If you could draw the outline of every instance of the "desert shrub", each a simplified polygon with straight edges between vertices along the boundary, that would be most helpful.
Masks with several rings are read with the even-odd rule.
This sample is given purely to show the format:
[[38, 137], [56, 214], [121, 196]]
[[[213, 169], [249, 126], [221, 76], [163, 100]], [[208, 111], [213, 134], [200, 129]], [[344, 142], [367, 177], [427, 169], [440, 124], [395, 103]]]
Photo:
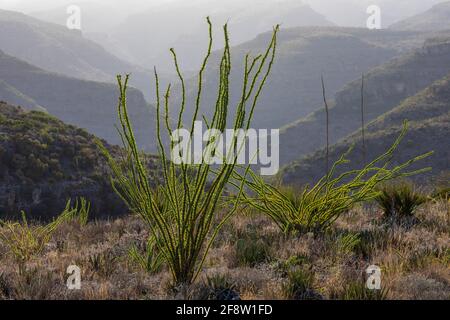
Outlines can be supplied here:
[[103, 252], [92, 254], [88, 257], [87, 262], [90, 269], [95, 272], [101, 276], [107, 277], [111, 275], [115, 271], [116, 267], [117, 257], [112, 251], [108, 250]]
[[361, 256], [365, 259], [369, 259], [372, 255], [377, 249], [383, 249], [387, 248], [388, 244], [388, 235], [385, 230], [381, 229], [377, 229], [365, 230], [359, 233], [358, 242], [355, 246], [353, 250], [356, 254]]
[[287, 272], [287, 282], [283, 284], [282, 288], [283, 294], [286, 299], [303, 300], [318, 300], [322, 299], [321, 295], [317, 293], [314, 289], [314, 282], [315, 276], [313, 271], [309, 269], [303, 268], [295, 268]]
[[17, 276], [12, 293], [12, 298], [18, 300], [47, 300], [51, 299], [54, 288], [57, 281], [54, 272], [49, 271], [47, 270], [43, 271], [36, 267], [29, 269], [25, 269]]
[[[420, 173], [429, 170], [429, 168], [412, 171], [406, 171], [412, 164], [432, 154], [430, 153], [424, 154], [392, 168], [389, 168], [392, 156], [407, 131], [407, 123], [405, 122], [401, 133], [389, 150], [368, 164], [362, 169], [345, 172], [335, 177], [334, 176], [337, 167], [347, 162], [346, 157], [351, 149], [338, 160], [332, 167], [329, 173], [312, 187], [306, 188], [299, 193], [293, 193], [291, 189], [282, 188], [269, 184], [261, 177], [250, 171], [251, 179], [247, 179], [247, 185], [254, 195], [245, 195], [246, 202], [257, 210], [266, 214], [285, 232], [321, 232], [329, 228], [341, 214], [345, 213], [357, 203], [373, 200], [379, 195], [378, 186], [382, 183], [398, 178]], [[240, 175], [241, 180], [245, 179]]]
[[131, 246], [128, 252], [128, 256], [130, 261], [134, 264], [138, 266], [143, 270], [151, 274], [158, 273], [161, 269], [163, 261], [162, 256], [158, 251], [158, 249], [156, 246], [156, 240], [152, 237], [148, 238], [144, 251], [142, 254], [136, 245]]
[[355, 251], [355, 250], [359, 245], [361, 241], [360, 238], [360, 234], [358, 233], [345, 233], [347, 234], [343, 234], [339, 235], [334, 243], [334, 246], [337, 252], [341, 254], [346, 255], [350, 254]]
[[443, 253], [441, 257], [440, 256], [440, 260], [445, 264], [448, 265], [450, 265], [450, 248], [447, 248]]
[[199, 300], [218, 300], [222, 301], [233, 300], [240, 300], [240, 297], [236, 290], [236, 284], [230, 279], [229, 275], [225, 275], [215, 274], [207, 277], [205, 282], [201, 285], [197, 291], [195, 298]]
[[449, 200], [450, 198], [450, 171], [447, 170], [436, 177], [433, 182], [435, 187], [433, 192], [431, 196], [433, 200]]
[[381, 186], [379, 194], [374, 198], [378, 205], [383, 211], [383, 216], [385, 220], [401, 221], [413, 217], [418, 207], [427, 201], [427, 198], [415, 190], [413, 184], [405, 183], [387, 185]]
[[[240, 183], [236, 199], [225, 206], [223, 215], [217, 217], [218, 205], [225, 201], [224, 190], [236, 169], [237, 155], [222, 165], [214, 166], [205, 161], [198, 165], [184, 163], [180, 165], [168, 161], [161, 134], [161, 104], [158, 75], [155, 69], [156, 86], [157, 126], [157, 135], [164, 182], [157, 191], [151, 187], [149, 180], [150, 175], [143, 163], [143, 155], [138, 148], [128, 114], [126, 94], [129, 76], [123, 81], [119, 75], [118, 80], [120, 93], [118, 112], [120, 124], [119, 130], [124, 146], [124, 153], [121, 160], [115, 160], [106, 149], [103, 149], [111, 168], [113, 187], [132, 212], [138, 214], [147, 224], [150, 232], [157, 242], [157, 246], [171, 272], [174, 286], [190, 284], [195, 280], [202, 269], [202, 265], [217, 234], [228, 219], [236, 212], [245, 183]], [[274, 62], [278, 27], [276, 27], [267, 50], [253, 59], [246, 55], [245, 60], [241, 96], [235, 112], [233, 129], [248, 129], [259, 97]], [[226, 24], [224, 28], [225, 46], [219, 67], [219, 86], [216, 105], [212, 119], [202, 118], [208, 128], [223, 132], [227, 123], [229, 104], [229, 80], [231, 69], [231, 58], [227, 28]], [[194, 124], [197, 119], [201, 102], [203, 75], [212, 49], [212, 27], [208, 18], [210, 40], [208, 50], [198, 76], [198, 88], [190, 131], [192, 139], [194, 132]], [[185, 97], [185, 81], [179, 69], [176, 52], [172, 49], [175, 68], [181, 84], [182, 97], [178, 115], [175, 119], [175, 129], [181, 129], [186, 102]], [[171, 136], [173, 122], [169, 114], [169, 104], [171, 89], [169, 84], [164, 97], [164, 125]], [[204, 156], [217, 154], [218, 143], [210, 140]], [[231, 146], [238, 144], [236, 136]], [[171, 151], [175, 147], [172, 140]]]
[[352, 280], [345, 285], [342, 289], [332, 292], [331, 297], [332, 299], [341, 300], [387, 300], [388, 290], [382, 287], [380, 290], [372, 290], [367, 288], [364, 281]]
[[22, 219], [20, 222], [2, 221], [0, 219], [0, 241], [3, 243], [18, 262], [23, 263], [31, 259], [33, 256], [38, 255], [42, 252], [54, 233], [60, 225], [77, 217], [79, 212], [85, 211], [87, 203], [85, 200], [79, 202], [83, 205], [79, 206], [78, 203], [73, 207], [70, 200], [69, 200], [64, 211], [55, 219], [51, 222], [45, 225], [35, 225], [29, 223], [24, 212], [22, 212]]
[[277, 260], [273, 262], [272, 266], [274, 271], [280, 276], [284, 278], [287, 277], [289, 272], [295, 268], [309, 266], [311, 263], [311, 259], [307, 255], [301, 254], [291, 255], [288, 259], [277, 259]]
[[269, 261], [271, 256], [270, 251], [270, 246], [262, 239], [239, 239], [235, 245], [235, 258], [238, 265], [245, 266], [253, 267], [261, 263]]
[[2, 273], [0, 273], [0, 299], [8, 299], [12, 298], [14, 290], [14, 289], [11, 283], [6, 276]]
[[433, 199], [442, 200], [446, 200], [450, 199], [450, 187], [448, 187], [438, 186], [433, 193], [432, 197]]

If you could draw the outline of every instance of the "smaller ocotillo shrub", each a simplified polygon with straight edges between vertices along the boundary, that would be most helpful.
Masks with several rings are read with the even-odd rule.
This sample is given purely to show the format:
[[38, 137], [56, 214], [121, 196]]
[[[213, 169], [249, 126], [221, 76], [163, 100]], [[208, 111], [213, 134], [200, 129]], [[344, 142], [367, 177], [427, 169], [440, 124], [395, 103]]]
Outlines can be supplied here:
[[384, 219], [400, 222], [405, 219], [414, 217], [414, 215], [418, 207], [427, 201], [427, 198], [416, 190], [414, 186], [410, 183], [402, 182], [404, 183], [385, 185], [380, 188], [380, 193], [375, 199], [378, 205], [383, 211]]
[[18, 262], [23, 263], [29, 260], [34, 256], [40, 254], [50, 240], [53, 234], [62, 223], [78, 218], [80, 213], [84, 214], [89, 211], [89, 205], [87, 201], [82, 198], [79, 202], [77, 199], [75, 206], [71, 207], [71, 201], [69, 200], [64, 211], [55, 219], [51, 223], [44, 225], [34, 225], [29, 223], [24, 212], [22, 212], [22, 219], [20, 222], [4, 221], [0, 221], [0, 241], [8, 248], [10, 252]]
[[81, 226], [86, 226], [88, 222], [89, 218], [89, 214], [91, 206], [89, 202], [84, 198], [81, 198], [76, 200], [75, 205], [73, 208], [77, 213], [78, 220]]
[[[250, 172], [251, 179], [247, 179], [247, 185], [255, 196], [245, 195], [246, 203], [269, 216], [284, 232], [321, 232], [329, 228], [341, 214], [348, 211], [354, 204], [374, 199], [379, 193], [377, 187], [382, 183], [401, 177], [405, 177], [430, 170], [428, 168], [412, 171], [406, 171], [412, 164], [429, 156], [432, 152], [419, 156], [392, 168], [389, 167], [393, 154], [407, 131], [407, 123], [405, 122], [402, 132], [388, 151], [371, 162], [362, 169], [345, 172], [335, 177], [334, 176], [337, 167], [347, 162], [346, 157], [351, 149], [338, 160], [332, 167], [329, 173], [311, 188], [306, 188], [298, 194], [280, 187], [271, 185], [253, 172]], [[245, 178], [240, 175], [241, 180]]]

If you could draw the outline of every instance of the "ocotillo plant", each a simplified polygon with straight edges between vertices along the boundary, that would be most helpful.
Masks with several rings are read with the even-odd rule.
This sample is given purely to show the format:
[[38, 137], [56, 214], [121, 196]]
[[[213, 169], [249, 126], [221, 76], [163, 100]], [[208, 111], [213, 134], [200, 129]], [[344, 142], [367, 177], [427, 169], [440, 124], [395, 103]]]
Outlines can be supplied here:
[[19, 268], [23, 267], [23, 264], [43, 251], [46, 245], [51, 239], [52, 236], [59, 226], [68, 221], [75, 219], [84, 222], [88, 216], [90, 207], [90, 203], [83, 198], [75, 200], [74, 206], [69, 199], [64, 210], [61, 214], [50, 223], [43, 225], [33, 224], [29, 223], [25, 213], [22, 212], [22, 222], [13, 222], [0, 220], [0, 239], [9, 250], [9, 251], [19, 263]]
[[[246, 203], [261, 212], [265, 213], [285, 232], [295, 231], [304, 232], [320, 232], [326, 229], [343, 213], [347, 211], [356, 203], [372, 200], [379, 194], [378, 186], [382, 183], [396, 178], [414, 175], [429, 170], [430, 168], [408, 171], [407, 170], [412, 164], [429, 156], [432, 152], [418, 156], [402, 164], [389, 168], [394, 151], [396, 150], [407, 130], [407, 123], [405, 122], [403, 130], [395, 142], [385, 153], [366, 165], [362, 169], [345, 172], [334, 177], [337, 167], [347, 162], [346, 157], [351, 151], [351, 149], [340, 158], [332, 167], [329, 173], [325, 176], [311, 188], [307, 188], [298, 193], [286, 192], [281, 188], [268, 184], [259, 176], [250, 171], [251, 178], [246, 183], [255, 195], [244, 195]], [[241, 176], [241, 180], [245, 179]]]
[[[161, 136], [161, 121], [170, 135], [172, 131], [169, 113], [169, 104], [171, 89], [169, 84], [161, 103], [158, 75], [155, 69], [157, 105], [157, 135], [162, 166], [162, 173], [165, 183], [156, 189], [152, 189], [148, 181], [149, 177], [147, 170], [143, 163], [143, 156], [138, 148], [128, 114], [126, 97], [128, 76], [123, 80], [119, 75], [118, 80], [120, 95], [118, 106], [118, 115], [121, 126], [119, 130], [124, 146], [124, 155], [121, 161], [117, 161], [104, 149], [112, 171], [112, 184], [116, 191], [126, 203], [132, 212], [141, 216], [147, 224], [161, 254], [173, 277], [173, 284], [177, 286], [193, 283], [201, 271], [203, 263], [215, 237], [226, 221], [235, 213], [243, 191], [244, 182], [239, 185], [234, 203], [227, 203], [224, 214], [217, 215], [220, 204], [226, 202], [223, 192], [236, 169], [237, 156], [216, 168], [204, 162], [198, 165], [184, 163], [178, 166], [167, 159], [166, 152]], [[249, 53], [245, 57], [241, 96], [237, 106], [234, 121], [234, 130], [249, 128], [260, 95], [274, 62], [278, 27], [274, 31], [267, 50], [254, 58], [250, 58]], [[222, 132], [226, 128], [229, 105], [229, 90], [231, 66], [231, 58], [227, 26], [224, 27], [225, 46], [219, 67], [219, 84], [215, 108], [212, 119], [203, 119], [209, 129], [216, 129]], [[208, 50], [198, 74], [198, 87], [190, 130], [192, 139], [194, 131], [194, 125], [200, 110], [204, 72], [210, 55], [213, 41], [211, 21], [207, 18], [210, 38]], [[172, 48], [175, 69], [181, 82], [182, 98], [175, 129], [181, 129], [186, 100], [185, 82], [180, 70], [176, 54]], [[213, 143], [212, 148], [206, 148], [211, 155], [216, 151]], [[164, 117], [161, 113], [162, 103], [164, 107]]]

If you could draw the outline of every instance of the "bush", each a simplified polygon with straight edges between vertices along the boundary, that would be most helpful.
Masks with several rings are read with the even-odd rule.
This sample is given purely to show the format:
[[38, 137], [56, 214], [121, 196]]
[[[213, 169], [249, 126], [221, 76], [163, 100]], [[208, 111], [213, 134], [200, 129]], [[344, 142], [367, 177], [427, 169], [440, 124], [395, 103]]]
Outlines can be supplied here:
[[449, 200], [450, 198], [450, 187], [437, 187], [432, 196], [433, 199], [442, 200]]
[[347, 234], [342, 234], [340, 235], [335, 239], [334, 246], [335, 249], [338, 254], [347, 255], [348, 255], [354, 252], [359, 246], [361, 241], [359, 233], [345, 233]]
[[40, 254], [50, 240], [52, 236], [59, 226], [63, 223], [78, 217], [79, 212], [86, 211], [87, 202], [82, 199], [80, 207], [78, 204], [78, 200], [74, 207], [71, 206], [71, 201], [69, 200], [64, 211], [53, 221], [46, 225], [33, 225], [29, 224], [24, 212], [22, 212], [22, 221], [18, 222], [4, 221], [0, 220], [0, 239], [13, 255], [15, 259], [22, 265], [34, 256]]
[[402, 183], [400, 184], [386, 185], [380, 188], [379, 195], [374, 199], [383, 211], [384, 220], [389, 220], [399, 222], [406, 221], [404, 220], [413, 218], [418, 207], [427, 201], [427, 198], [418, 192], [416, 190], [412, 184], [406, 183]]
[[302, 254], [298, 254], [290, 257], [286, 260], [281, 259], [276, 261], [273, 265], [275, 271], [282, 277], [287, 277], [289, 272], [291, 270], [300, 266], [306, 265], [310, 263], [310, 258], [306, 255]]
[[109, 277], [116, 269], [116, 264], [117, 258], [112, 251], [105, 251], [105, 252], [93, 254], [88, 257], [87, 261], [90, 269], [100, 275], [105, 277]]
[[362, 256], [365, 259], [370, 259], [375, 250], [380, 249], [384, 250], [388, 247], [389, 236], [387, 232], [382, 228], [377, 229], [365, 230], [359, 233], [359, 241], [356, 245], [353, 251], [358, 255]]
[[[407, 131], [407, 123], [405, 122], [402, 132], [390, 149], [367, 165], [363, 169], [346, 172], [336, 177], [333, 177], [337, 167], [342, 164], [347, 163], [346, 156], [351, 149], [338, 160], [332, 167], [329, 173], [311, 188], [305, 188], [301, 193], [296, 193], [289, 189], [271, 185], [262, 178], [254, 173], [250, 172], [251, 179], [247, 179], [247, 184], [255, 196], [245, 196], [246, 202], [254, 208], [266, 214], [285, 232], [295, 231], [304, 233], [309, 232], [322, 232], [328, 229], [341, 215], [350, 209], [357, 203], [373, 200], [379, 195], [377, 188], [380, 184], [396, 178], [420, 173], [429, 170], [429, 168], [407, 172], [406, 169], [416, 162], [433, 154], [429, 153], [417, 157], [393, 168], [389, 168], [390, 161], [394, 153]], [[241, 175], [239, 179], [246, 180]]]
[[253, 267], [261, 263], [266, 262], [270, 260], [270, 247], [261, 239], [240, 239], [236, 242], [235, 249], [236, 260], [239, 265]]
[[283, 293], [286, 299], [303, 300], [321, 300], [322, 296], [316, 292], [313, 288], [314, 282], [314, 272], [310, 270], [301, 268], [296, 268], [288, 272], [287, 281], [282, 287]]
[[208, 276], [205, 283], [201, 285], [195, 298], [199, 300], [218, 300], [223, 301], [236, 300], [240, 300], [239, 294], [236, 291], [236, 287], [235, 283], [231, 281], [229, 275], [223, 275], [217, 274], [210, 277]]

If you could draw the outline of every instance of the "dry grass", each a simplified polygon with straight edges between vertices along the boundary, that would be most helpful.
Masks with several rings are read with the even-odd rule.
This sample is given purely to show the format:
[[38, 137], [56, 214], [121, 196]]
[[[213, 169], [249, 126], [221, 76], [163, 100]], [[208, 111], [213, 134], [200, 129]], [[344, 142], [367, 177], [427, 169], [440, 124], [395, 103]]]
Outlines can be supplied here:
[[[128, 250], [134, 243], [139, 248], [144, 247], [147, 240], [146, 228], [138, 218], [128, 217], [111, 221], [92, 222], [83, 227], [75, 222], [65, 224], [56, 232], [41, 254], [31, 259], [21, 271], [14, 259], [0, 242], [0, 299], [151, 299], [198, 298], [208, 296], [233, 296], [234, 292], [244, 299], [292, 299], [296, 297], [334, 299], [370, 299], [375, 297], [366, 294], [363, 287], [366, 267], [372, 264], [380, 266], [382, 270], [382, 285], [387, 299], [450, 299], [450, 205], [447, 200], [425, 204], [417, 212], [419, 223], [408, 227], [383, 224], [381, 211], [372, 206], [358, 207], [341, 217], [330, 231], [320, 236], [309, 234], [298, 236], [286, 236], [279, 232], [276, 226], [264, 216], [254, 213], [247, 213], [236, 216], [224, 227], [208, 257], [201, 278], [190, 288], [174, 290], [170, 284], [170, 274], [165, 266], [158, 274], [150, 275], [128, 259]], [[82, 270], [82, 290], [69, 290], [65, 287], [67, 266], [77, 264]], [[296, 288], [302, 288], [302, 274], [314, 275], [308, 278], [308, 294], [291, 292]], [[233, 294], [223, 289], [228, 286], [232, 289]], [[357, 235], [357, 241], [350, 241]]]

